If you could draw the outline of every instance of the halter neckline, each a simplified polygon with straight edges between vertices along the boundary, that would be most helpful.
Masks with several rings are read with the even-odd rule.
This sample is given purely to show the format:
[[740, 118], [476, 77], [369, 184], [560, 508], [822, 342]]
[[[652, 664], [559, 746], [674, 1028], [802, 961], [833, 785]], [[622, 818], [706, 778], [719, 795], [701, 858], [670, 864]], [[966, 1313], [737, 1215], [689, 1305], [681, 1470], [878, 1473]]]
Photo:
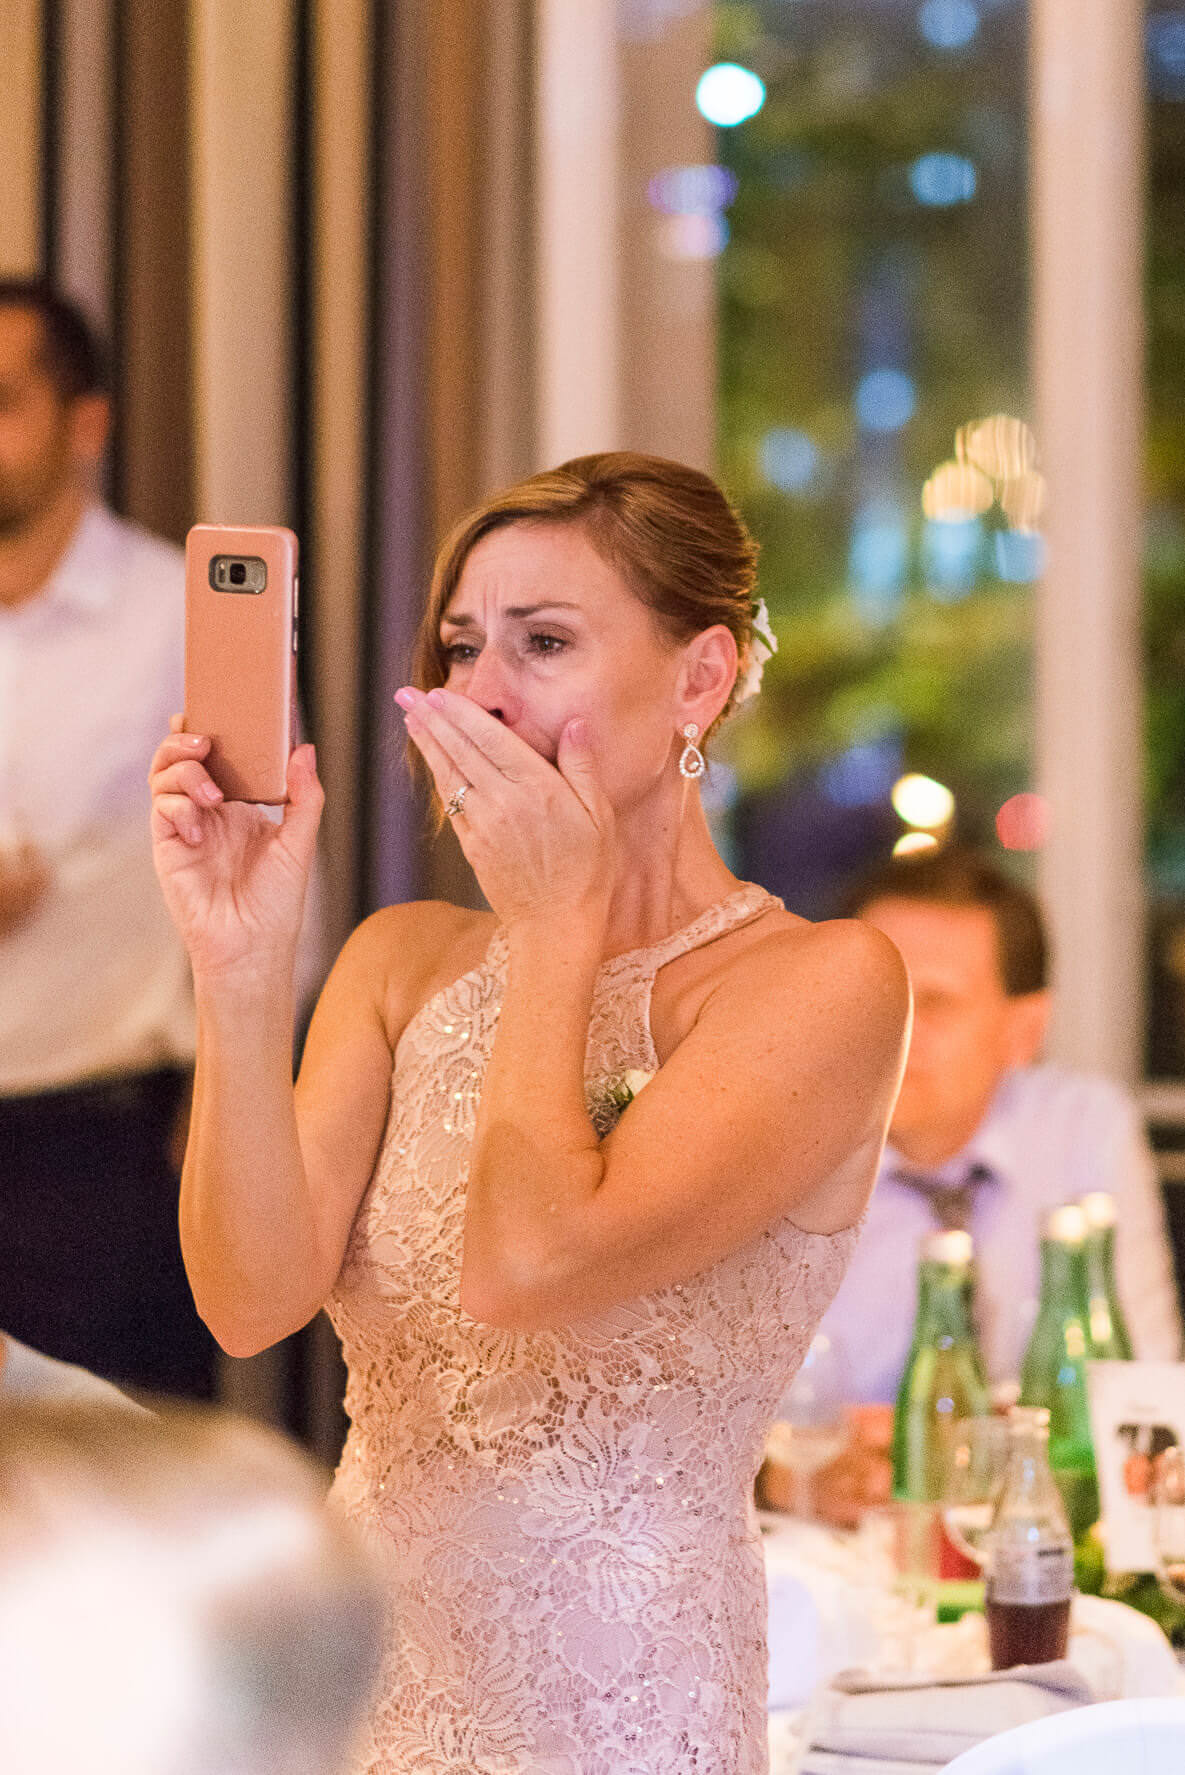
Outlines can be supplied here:
[[669, 961], [695, 948], [706, 930], [713, 938], [739, 926], [768, 906], [781, 905], [777, 898], [756, 883], [742, 883], [735, 890], [707, 907], [686, 924], [650, 945], [637, 946], [605, 959], [600, 965], [601, 974], [634, 965], [641, 959], [654, 958], [655, 971]]

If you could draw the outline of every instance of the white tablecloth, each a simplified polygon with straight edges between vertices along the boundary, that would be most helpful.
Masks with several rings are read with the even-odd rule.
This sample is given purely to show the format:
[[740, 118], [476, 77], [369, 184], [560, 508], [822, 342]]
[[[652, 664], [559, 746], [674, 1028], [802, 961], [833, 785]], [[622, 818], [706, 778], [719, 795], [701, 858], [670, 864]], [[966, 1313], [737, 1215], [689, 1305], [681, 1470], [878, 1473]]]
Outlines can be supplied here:
[[[951, 1625], [936, 1625], [931, 1612], [898, 1592], [890, 1548], [874, 1524], [852, 1536], [781, 1518], [769, 1518], [764, 1542], [769, 1601], [771, 1775], [791, 1775], [800, 1750], [802, 1711], [820, 1686], [841, 1670], [861, 1666], [877, 1671], [906, 1670], [950, 1677], [973, 1675], [990, 1668], [983, 1616], [976, 1612]], [[1087, 1679], [1098, 1700], [1185, 1694], [1185, 1681], [1166, 1637], [1152, 1620], [1119, 1602], [1085, 1595], [1074, 1599], [1068, 1657]]]

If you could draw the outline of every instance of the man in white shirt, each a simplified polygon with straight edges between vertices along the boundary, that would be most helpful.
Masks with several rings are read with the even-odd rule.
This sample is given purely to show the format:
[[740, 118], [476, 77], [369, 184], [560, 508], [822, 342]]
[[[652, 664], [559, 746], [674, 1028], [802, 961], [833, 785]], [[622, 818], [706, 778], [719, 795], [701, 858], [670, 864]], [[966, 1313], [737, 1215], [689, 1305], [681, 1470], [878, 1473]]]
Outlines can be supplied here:
[[147, 816], [147, 763], [183, 699], [184, 565], [182, 551], [115, 516], [95, 495], [109, 411], [103, 354], [81, 314], [39, 284], [0, 282], [0, 1323], [38, 1349], [113, 1378], [161, 1391], [206, 1397], [213, 1388], [215, 1346], [194, 1310], [180, 1259], [173, 1145], [194, 1056], [194, 1019], [188, 964], [153, 875]]
[[0, 1406], [16, 1400], [51, 1401], [56, 1404], [104, 1404], [138, 1413], [146, 1409], [108, 1382], [80, 1367], [51, 1358], [0, 1332]]
[[990, 1382], [1016, 1379], [1038, 1301], [1040, 1224], [1050, 1208], [1093, 1191], [1107, 1191], [1117, 1201], [1117, 1285], [1137, 1356], [1175, 1360], [1181, 1349], [1176, 1281], [1155, 1168], [1136, 1103], [1116, 1082], [1039, 1061], [1048, 1016], [1047, 947], [1040, 911], [1032, 895], [991, 863], [969, 850], [954, 849], [897, 860], [865, 884], [854, 910], [893, 939], [907, 963], [915, 997], [915, 1019], [907, 1068], [865, 1229], [823, 1329], [842, 1343], [858, 1401], [893, 1401], [907, 1355], [914, 1317], [918, 1249], [925, 1234], [944, 1225], [969, 1229], [975, 1244], [975, 1318]]

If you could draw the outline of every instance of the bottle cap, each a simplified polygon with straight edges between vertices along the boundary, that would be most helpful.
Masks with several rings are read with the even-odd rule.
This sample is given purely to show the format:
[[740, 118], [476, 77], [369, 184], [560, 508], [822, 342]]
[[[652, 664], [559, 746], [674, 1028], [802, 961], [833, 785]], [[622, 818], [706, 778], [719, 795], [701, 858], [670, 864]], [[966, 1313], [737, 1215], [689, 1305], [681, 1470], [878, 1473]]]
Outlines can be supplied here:
[[1084, 1241], [1088, 1231], [1086, 1215], [1078, 1204], [1066, 1204], [1052, 1210], [1045, 1219], [1043, 1237], [1049, 1241], [1070, 1245], [1081, 1245]]
[[1092, 1230], [1113, 1228], [1118, 1220], [1114, 1196], [1101, 1190], [1083, 1195], [1079, 1204], [1085, 1216], [1088, 1228]]
[[972, 1261], [973, 1245], [970, 1233], [956, 1229], [929, 1233], [923, 1240], [921, 1252], [923, 1261], [955, 1267], [968, 1267]]

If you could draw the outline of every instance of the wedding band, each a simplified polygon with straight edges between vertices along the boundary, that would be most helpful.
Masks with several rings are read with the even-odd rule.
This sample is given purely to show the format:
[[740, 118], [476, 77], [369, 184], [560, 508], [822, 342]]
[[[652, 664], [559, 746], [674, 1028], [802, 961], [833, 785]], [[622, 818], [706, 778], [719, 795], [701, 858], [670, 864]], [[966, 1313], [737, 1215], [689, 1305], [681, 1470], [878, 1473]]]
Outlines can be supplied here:
[[470, 784], [462, 782], [453, 793], [445, 807], [445, 816], [451, 819], [462, 813], [466, 797], [469, 791]]

